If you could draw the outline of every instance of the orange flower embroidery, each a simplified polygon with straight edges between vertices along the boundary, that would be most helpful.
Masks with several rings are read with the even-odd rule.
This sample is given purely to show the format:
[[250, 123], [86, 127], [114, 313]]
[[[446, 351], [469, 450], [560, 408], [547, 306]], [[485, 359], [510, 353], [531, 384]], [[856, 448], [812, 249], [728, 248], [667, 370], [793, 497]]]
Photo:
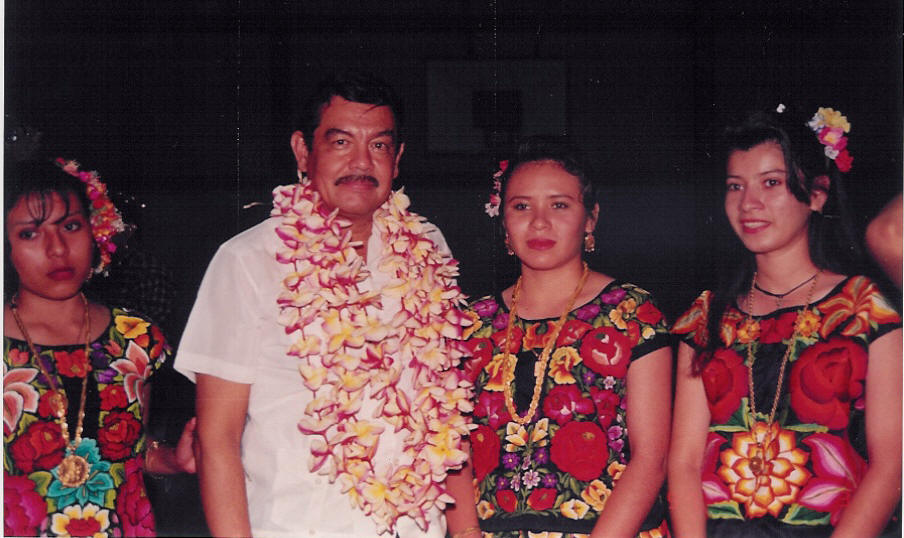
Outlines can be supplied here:
[[878, 291], [877, 287], [865, 277], [856, 277], [849, 280], [840, 294], [832, 297], [819, 305], [819, 309], [823, 314], [823, 323], [819, 333], [824, 339], [838, 327], [850, 319], [842, 331], [842, 336], [856, 336], [867, 332], [870, 328], [870, 320], [878, 324], [894, 322], [900, 319], [898, 315], [885, 300]]
[[[745, 504], [747, 516], [751, 518], [761, 517], [768, 513], [777, 518], [783, 507], [794, 502], [798, 497], [801, 489], [812, 476], [805, 466], [809, 456], [804, 450], [796, 447], [796, 439], [793, 431], [781, 429], [777, 423], [756, 422], [751, 431], [734, 434], [730, 448], [722, 452], [720, 458], [722, 465], [716, 473], [729, 487], [733, 500]], [[763, 445], [762, 451], [758, 441]]]
[[693, 340], [695, 344], [702, 347], [706, 345], [706, 327], [711, 296], [710, 291], [704, 291], [701, 295], [697, 297], [690, 309], [680, 317], [676, 321], [672, 328], [672, 334], [693, 334]]
[[554, 323], [549, 320], [546, 324], [546, 331], [540, 335], [537, 332], [542, 325], [541, 323], [535, 323], [528, 326], [523, 341], [523, 345], [525, 349], [529, 349], [544, 348], [548, 342], [553, 330]]
[[757, 340], [760, 334], [760, 326], [758, 322], [753, 320], [746, 320], [738, 327], [737, 334], [738, 343], [745, 344]]

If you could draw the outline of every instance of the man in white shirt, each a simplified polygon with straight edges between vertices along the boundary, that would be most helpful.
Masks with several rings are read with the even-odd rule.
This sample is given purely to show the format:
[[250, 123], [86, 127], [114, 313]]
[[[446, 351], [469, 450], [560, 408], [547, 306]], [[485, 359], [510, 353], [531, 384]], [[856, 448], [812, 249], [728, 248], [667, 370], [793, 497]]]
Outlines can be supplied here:
[[178, 351], [175, 368], [197, 383], [199, 470], [203, 505], [210, 530], [216, 536], [444, 536], [442, 476], [466, 459], [459, 442], [467, 427], [460, 411], [468, 411], [467, 386], [456, 367], [463, 321], [457, 306], [462, 298], [454, 280], [454, 263], [439, 229], [406, 211], [407, 197], [391, 190], [405, 145], [399, 140], [400, 104], [391, 89], [369, 75], [353, 74], [323, 82], [309, 102], [290, 143], [298, 165], [300, 184], [276, 188], [273, 217], [223, 243], [207, 270]]

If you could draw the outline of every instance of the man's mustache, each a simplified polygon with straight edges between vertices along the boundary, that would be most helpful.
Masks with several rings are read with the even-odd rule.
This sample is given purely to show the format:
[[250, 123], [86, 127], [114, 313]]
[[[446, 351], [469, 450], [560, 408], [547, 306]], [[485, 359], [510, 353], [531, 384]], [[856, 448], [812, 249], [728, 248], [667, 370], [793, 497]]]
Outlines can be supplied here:
[[339, 185], [347, 183], [360, 182], [366, 181], [371, 183], [375, 187], [379, 186], [379, 181], [375, 177], [368, 175], [347, 175], [339, 178], [335, 181], [335, 185]]

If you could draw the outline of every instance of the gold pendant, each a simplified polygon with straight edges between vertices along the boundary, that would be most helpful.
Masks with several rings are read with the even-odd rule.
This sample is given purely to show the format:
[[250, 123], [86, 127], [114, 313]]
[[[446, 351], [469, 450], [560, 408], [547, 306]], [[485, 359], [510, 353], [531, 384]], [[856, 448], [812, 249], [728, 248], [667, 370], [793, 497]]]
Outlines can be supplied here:
[[758, 476], [762, 473], [764, 465], [763, 459], [760, 455], [751, 457], [749, 462], [750, 468], [753, 473]]
[[57, 468], [57, 473], [61, 482], [65, 487], [74, 488], [80, 486], [86, 482], [90, 473], [90, 465], [84, 457], [69, 453], [61, 462]]

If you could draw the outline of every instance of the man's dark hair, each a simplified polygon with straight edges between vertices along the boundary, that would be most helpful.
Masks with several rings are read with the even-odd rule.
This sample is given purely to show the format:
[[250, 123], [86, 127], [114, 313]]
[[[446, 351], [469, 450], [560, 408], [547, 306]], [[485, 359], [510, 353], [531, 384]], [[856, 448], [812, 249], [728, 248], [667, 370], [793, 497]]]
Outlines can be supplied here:
[[395, 129], [394, 137], [397, 148], [402, 142], [403, 108], [401, 100], [391, 87], [372, 74], [359, 71], [352, 71], [330, 77], [322, 81], [304, 103], [297, 116], [294, 127], [303, 133], [305, 144], [309, 149], [313, 147], [314, 132], [320, 123], [323, 110], [333, 97], [337, 96], [353, 102], [389, 107], [394, 117]]

